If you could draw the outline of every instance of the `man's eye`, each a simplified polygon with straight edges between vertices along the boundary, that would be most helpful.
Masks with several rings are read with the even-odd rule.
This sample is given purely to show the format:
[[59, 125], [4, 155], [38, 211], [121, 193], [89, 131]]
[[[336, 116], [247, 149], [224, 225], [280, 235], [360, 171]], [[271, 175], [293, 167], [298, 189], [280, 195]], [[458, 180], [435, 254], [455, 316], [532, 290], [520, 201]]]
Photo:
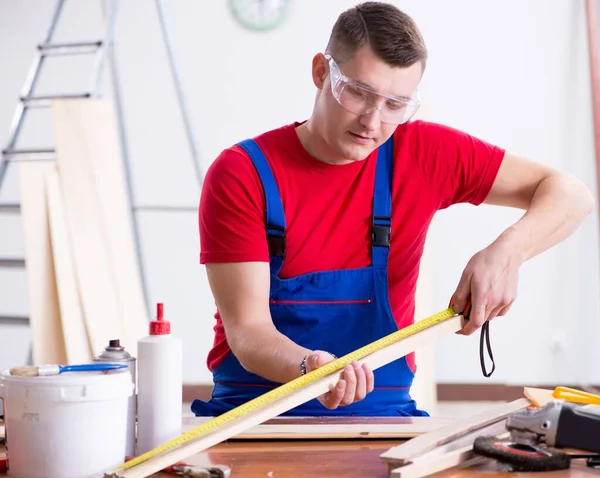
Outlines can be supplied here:
[[406, 107], [407, 106], [403, 103], [391, 101], [389, 102], [387, 102], [387, 108], [391, 110], [400, 110]]
[[349, 86], [345, 89], [354, 96], [358, 98], [361, 98], [365, 96], [364, 93], [355, 88], [351, 86]]

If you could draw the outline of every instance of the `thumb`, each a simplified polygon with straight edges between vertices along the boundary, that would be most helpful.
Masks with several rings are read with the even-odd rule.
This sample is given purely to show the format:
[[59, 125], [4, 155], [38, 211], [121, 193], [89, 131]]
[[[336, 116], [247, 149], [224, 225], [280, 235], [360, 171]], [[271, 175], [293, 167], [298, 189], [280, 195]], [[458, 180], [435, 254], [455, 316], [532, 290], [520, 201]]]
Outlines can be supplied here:
[[309, 366], [309, 370], [311, 371], [316, 369], [323, 365], [324, 363], [323, 359], [320, 352], [316, 350], [316, 352], [311, 353], [307, 359], [307, 365]]
[[470, 277], [463, 274], [455, 291], [450, 301], [450, 307], [457, 313], [462, 313], [467, 305], [470, 296], [471, 290]]
[[310, 371], [314, 370], [324, 365], [333, 359], [330, 354], [323, 351], [315, 351], [309, 355], [307, 359], [307, 365]]

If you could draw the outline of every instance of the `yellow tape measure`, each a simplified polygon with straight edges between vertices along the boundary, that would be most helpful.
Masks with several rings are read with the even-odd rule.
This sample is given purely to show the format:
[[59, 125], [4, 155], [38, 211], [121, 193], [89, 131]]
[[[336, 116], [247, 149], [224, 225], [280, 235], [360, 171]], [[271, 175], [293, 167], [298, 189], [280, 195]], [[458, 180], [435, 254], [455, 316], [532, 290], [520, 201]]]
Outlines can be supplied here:
[[450, 307], [444, 310], [397, 331], [339, 358], [319, 368], [282, 385], [215, 418], [201, 425], [158, 447], [128, 461], [116, 468], [115, 472], [126, 470], [146, 461], [153, 457], [208, 433], [235, 419], [248, 414], [288, 395], [318, 380], [344, 368], [348, 364], [361, 359], [377, 351], [455, 316], [456, 312]]

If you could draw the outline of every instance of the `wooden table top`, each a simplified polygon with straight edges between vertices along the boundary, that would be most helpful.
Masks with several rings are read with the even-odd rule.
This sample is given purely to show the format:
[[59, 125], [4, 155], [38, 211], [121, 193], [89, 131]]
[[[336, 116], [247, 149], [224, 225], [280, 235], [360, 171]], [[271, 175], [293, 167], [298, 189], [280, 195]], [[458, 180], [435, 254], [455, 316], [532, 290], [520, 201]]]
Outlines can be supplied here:
[[[224, 442], [186, 460], [187, 463], [201, 465], [225, 465], [231, 468], [230, 478], [316, 478], [320, 477], [333, 478], [389, 478], [387, 464], [379, 455], [390, 448], [399, 444], [400, 440], [368, 439], [356, 440], [306, 440], [264, 441], [253, 440]], [[540, 476], [551, 478], [600, 477], [600, 470], [594, 470], [574, 460], [570, 470], [543, 473], [515, 473], [501, 472], [495, 462], [487, 462], [469, 469], [442, 472], [431, 476], [438, 478], [479, 477], [534, 478]], [[175, 476], [164, 473], [153, 475], [166, 478]]]
[[[315, 477], [338, 478], [389, 478], [387, 462], [379, 457], [385, 451], [400, 444], [404, 439], [372, 438], [355, 439], [252, 439], [244, 440], [236, 439], [223, 442], [185, 460], [188, 464], [206, 466], [225, 465], [231, 469], [230, 478], [311, 478]], [[438, 478], [502, 477], [511, 478], [533, 478], [541, 476], [551, 478], [600, 477], [600, 469], [596, 470], [585, 466], [584, 460], [573, 460], [571, 469], [563, 471], [541, 473], [510, 473], [501, 471], [501, 467], [494, 462], [488, 460], [478, 465], [464, 469], [441, 472], [431, 476]], [[164, 478], [178, 476], [162, 472], [152, 476]], [[5, 451], [0, 444], [0, 455]], [[0, 471], [0, 477], [8, 476]]]

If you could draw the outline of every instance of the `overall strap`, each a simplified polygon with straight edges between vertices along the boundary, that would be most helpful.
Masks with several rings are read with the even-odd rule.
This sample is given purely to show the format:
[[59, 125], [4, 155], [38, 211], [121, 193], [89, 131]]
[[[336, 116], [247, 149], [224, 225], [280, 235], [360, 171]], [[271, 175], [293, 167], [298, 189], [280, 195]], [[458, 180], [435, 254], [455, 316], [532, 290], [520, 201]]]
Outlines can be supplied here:
[[391, 206], [392, 200], [391, 196], [392, 184], [393, 156], [394, 158], [393, 145], [393, 134], [387, 141], [378, 148], [375, 177], [373, 207], [372, 240], [372, 262], [374, 267], [387, 267], [391, 232]]
[[270, 266], [272, 274], [277, 275], [282, 268], [285, 252], [285, 228], [286, 228], [284, 211], [278, 188], [274, 177], [268, 162], [261, 149], [253, 139], [247, 139], [237, 144], [246, 151], [253, 163], [257, 171], [263, 186], [266, 206], [266, 232], [270, 258]]

